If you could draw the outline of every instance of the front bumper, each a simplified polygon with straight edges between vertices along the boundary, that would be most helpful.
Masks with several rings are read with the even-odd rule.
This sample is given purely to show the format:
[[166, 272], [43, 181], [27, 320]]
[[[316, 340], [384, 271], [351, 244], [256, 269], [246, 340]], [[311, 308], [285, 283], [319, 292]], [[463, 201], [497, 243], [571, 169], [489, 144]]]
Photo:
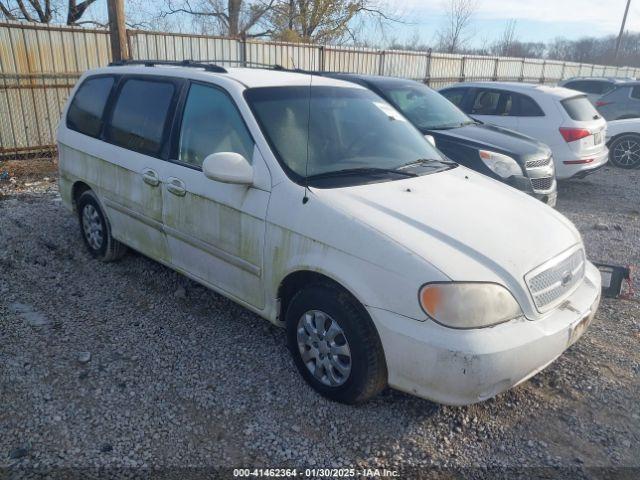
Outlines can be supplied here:
[[523, 317], [492, 327], [479, 329], [459, 330], [448, 328], [429, 320], [420, 322], [377, 308], [368, 308], [378, 330], [385, 353], [388, 371], [388, 382], [391, 387], [444, 404], [455, 405], [464, 405], [486, 400], [526, 380], [548, 366], [582, 335], [595, 315], [600, 299], [600, 274], [596, 267], [587, 261], [585, 277], [581, 283], [562, 305], [538, 320], [529, 320]]

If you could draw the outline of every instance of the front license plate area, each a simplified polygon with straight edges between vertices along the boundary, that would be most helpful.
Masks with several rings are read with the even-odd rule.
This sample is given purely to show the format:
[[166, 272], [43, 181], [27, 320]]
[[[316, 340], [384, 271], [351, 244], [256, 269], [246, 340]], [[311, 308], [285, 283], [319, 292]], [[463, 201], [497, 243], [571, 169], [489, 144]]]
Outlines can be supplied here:
[[568, 341], [567, 346], [570, 346], [577, 341], [586, 330], [589, 326], [593, 317], [593, 314], [589, 314], [578, 322], [570, 329], [569, 333], [569, 337]]

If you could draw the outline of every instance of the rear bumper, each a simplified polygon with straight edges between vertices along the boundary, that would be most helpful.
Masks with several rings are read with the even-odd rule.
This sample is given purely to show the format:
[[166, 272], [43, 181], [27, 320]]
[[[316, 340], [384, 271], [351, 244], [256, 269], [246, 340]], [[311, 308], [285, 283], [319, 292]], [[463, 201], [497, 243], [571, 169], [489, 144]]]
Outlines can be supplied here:
[[385, 352], [389, 377], [389, 385], [397, 389], [444, 404], [463, 405], [475, 403], [492, 397], [526, 380], [548, 366], [582, 335], [594, 317], [600, 301], [600, 274], [592, 264], [588, 263], [584, 280], [562, 305], [539, 320], [531, 321], [524, 317], [489, 328], [465, 330], [449, 329], [432, 321], [418, 322], [377, 308], [368, 308], [378, 330]]
[[[578, 178], [582, 178], [587, 175], [593, 173], [601, 168], [608, 162], [609, 154], [608, 148], [604, 148], [604, 150], [596, 155], [588, 155], [582, 158], [565, 158], [557, 163], [563, 164], [557, 168], [556, 175], [558, 179]], [[591, 160], [593, 160], [587, 163], [565, 163], [568, 162]]]

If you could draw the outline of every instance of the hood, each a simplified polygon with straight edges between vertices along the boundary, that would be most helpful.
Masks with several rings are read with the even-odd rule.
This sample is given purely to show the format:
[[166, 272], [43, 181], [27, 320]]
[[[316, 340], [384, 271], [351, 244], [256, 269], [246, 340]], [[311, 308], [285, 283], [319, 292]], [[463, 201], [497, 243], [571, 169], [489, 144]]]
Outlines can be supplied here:
[[424, 130], [423, 133], [433, 135], [437, 144], [439, 139], [452, 141], [458, 143], [464, 143], [477, 149], [486, 149], [496, 151], [524, 161], [532, 157], [540, 157], [552, 154], [548, 146], [532, 138], [517, 132], [487, 124], [469, 125], [457, 128], [440, 130]]
[[581, 241], [579, 234], [571, 222], [553, 209], [525, 194], [466, 168], [460, 166], [443, 172], [403, 180], [334, 189], [314, 189], [315, 193], [326, 201], [393, 240], [422, 258], [455, 281], [493, 281], [508, 286], [521, 301], [528, 299], [523, 278], [526, 273]]

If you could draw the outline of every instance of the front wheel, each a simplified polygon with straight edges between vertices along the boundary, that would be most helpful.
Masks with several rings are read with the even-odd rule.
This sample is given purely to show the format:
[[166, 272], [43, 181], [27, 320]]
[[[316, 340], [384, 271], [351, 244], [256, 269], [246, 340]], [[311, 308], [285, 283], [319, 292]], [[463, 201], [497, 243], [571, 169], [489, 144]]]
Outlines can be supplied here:
[[609, 157], [612, 164], [621, 168], [631, 169], [640, 166], [640, 135], [626, 134], [616, 138], [610, 145], [609, 150]]
[[286, 315], [288, 345], [298, 369], [306, 381], [319, 393], [332, 400], [350, 404], [363, 402], [378, 394], [386, 385], [387, 373], [383, 350], [376, 330], [365, 309], [349, 294], [337, 288], [320, 284], [304, 288], [293, 297], [288, 307]]

